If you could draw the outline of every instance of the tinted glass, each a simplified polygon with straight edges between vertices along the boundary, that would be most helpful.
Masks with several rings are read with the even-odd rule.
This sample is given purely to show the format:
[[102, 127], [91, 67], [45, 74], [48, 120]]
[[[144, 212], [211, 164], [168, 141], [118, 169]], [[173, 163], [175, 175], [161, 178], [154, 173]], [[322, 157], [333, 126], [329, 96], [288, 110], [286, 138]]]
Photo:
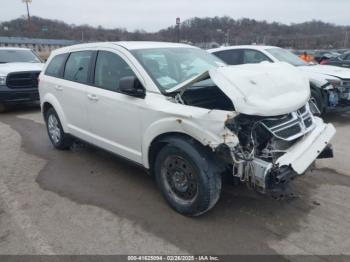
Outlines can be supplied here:
[[121, 78], [129, 76], [136, 76], [132, 70], [126, 62], [122, 58], [115, 54], [110, 52], [104, 51], [99, 51], [96, 62], [94, 85], [108, 90], [115, 91], [119, 91], [119, 82]]
[[60, 77], [61, 71], [62, 68], [67, 56], [66, 54], [61, 54], [63, 55], [58, 55], [53, 58], [49, 64], [45, 72], [45, 74], [51, 76], [56, 77]]
[[152, 49], [144, 49], [131, 51], [134, 55], [143, 66], [160, 89], [162, 92], [175, 86], [207, 71], [210, 69], [218, 67], [225, 64], [221, 60], [203, 50], [195, 48], [156, 48]]
[[30, 50], [20, 50], [10, 49], [8, 50], [0, 50], [0, 63], [22, 62], [35, 63], [41, 63], [41, 60]]
[[91, 56], [92, 58], [92, 51], [79, 51], [81, 52], [77, 52], [71, 53], [69, 57], [65, 67], [64, 78], [68, 80], [83, 83], [87, 83], [88, 81], [88, 74]]
[[244, 50], [243, 62], [244, 64], [253, 63], [260, 63], [264, 61], [270, 61], [270, 59], [265, 55], [259, 51], [253, 50]]
[[225, 62], [230, 65], [238, 65], [243, 63], [242, 58], [242, 50], [236, 49], [238, 50], [227, 50], [221, 51], [214, 53], [214, 54]]

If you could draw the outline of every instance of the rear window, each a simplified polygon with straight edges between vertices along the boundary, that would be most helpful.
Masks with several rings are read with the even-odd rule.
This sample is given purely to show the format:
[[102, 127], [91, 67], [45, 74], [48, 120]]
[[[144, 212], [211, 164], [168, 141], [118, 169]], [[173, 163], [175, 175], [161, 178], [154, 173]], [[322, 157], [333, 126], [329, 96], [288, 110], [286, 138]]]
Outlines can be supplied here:
[[77, 52], [71, 53], [66, 64], [64, 74], [64, 79], [76, 82], [83, 83], [87, 83], [88, 81], [88, 75], [90, 62], [93, 52], [91, 51], [79, 51]]
[[45, 72], [46, 75], [56, 77], [61, 77], [64, 64], [64, 63], [66, 60], [67, 54], [62, 54], [54, 57], [49, 64]]

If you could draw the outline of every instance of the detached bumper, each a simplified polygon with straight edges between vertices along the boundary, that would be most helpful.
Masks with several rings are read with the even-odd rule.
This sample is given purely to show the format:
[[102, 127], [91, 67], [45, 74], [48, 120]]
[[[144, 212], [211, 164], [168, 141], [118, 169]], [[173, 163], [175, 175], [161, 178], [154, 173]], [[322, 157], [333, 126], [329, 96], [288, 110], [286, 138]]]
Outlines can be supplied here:
[[39, 93], [37, 88], [19, 89], [12, 89], [5, 87], [0, 87], [0, 102], [6, 104], [14, 104], [27, 103], [39, 101]]
[[268, 193], [279, 194], [285, 190], [289, 182], [293, 177], [304, 174], [307, 169], [312, 165], [317, 158], [328, 158], [333, 157], [333, 150], [329, 142], [337, 132], [332, 124], [326, 124], [319, 118], [315, 118], [316, 127], [309, 133], [290, 148], [289, 148], [287, 152], [276, 161], [275, 165], [257, 158], [252, 161], [252, 164], [255, 171], [255, 176], [253, 177], [257, 190], [263, 193]]
[[328, 145], [331, 139], [332, 139], [336, 132], [335, 127], [331, 124], [324, 124], [322, 120], [318, 118], [315, 118], [316, 128], [310, 133], [289, 149], [289, 151], [277, 160], [277, 164], [282, 167], [283, 166], [289, 166], [299, 175], [304, 173], [308, 168], [316, 159]]

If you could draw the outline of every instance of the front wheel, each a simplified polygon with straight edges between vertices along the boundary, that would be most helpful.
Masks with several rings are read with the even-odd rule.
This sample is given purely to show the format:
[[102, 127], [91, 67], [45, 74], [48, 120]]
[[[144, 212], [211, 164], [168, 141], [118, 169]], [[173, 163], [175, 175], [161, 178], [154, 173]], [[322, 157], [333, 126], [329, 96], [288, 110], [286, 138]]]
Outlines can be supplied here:
[[197, 216], [204, 213], [210, 209], [215, 205], [219, 198], [221, 190], [221, 176], [218, 169], [210, 158], [200, 150], [193, 143], [179, 140], [178, 143], [171, 143], [164, 146], [157, 156], [155, 162], [154, 169], [157, 183], [164, 197], [171, 207], [178, 212], [184, 215], [193, 216]]
[[323, 100], [322, 95], [320, 90], [312, 89], [311, 90], [311, 96], [310, 100], [316, 105], [321, 115], [324, 113], [325, 109], [325, 104]]
[[63, 150], [64, 149], [69, 149], [72, 144], [72, 139], [69, 135], [65, 133], [63, 129], [60, 121], [58, 116], [56, 112], [53, 108], [49, 108], [45, 114], [45, 120], [48, 134], [51, 142], [55, 148]]

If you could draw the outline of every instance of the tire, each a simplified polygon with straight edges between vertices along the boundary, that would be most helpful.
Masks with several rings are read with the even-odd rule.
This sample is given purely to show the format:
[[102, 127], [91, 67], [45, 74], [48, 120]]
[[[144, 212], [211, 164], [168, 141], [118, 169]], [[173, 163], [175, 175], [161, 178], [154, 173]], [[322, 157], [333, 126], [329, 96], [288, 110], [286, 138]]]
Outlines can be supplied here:
[[198, 216], [208, 211], [216, 204], [219, 199], [221, 191], [221, 171], [218, 164], [214, 160], [208, 149], [191, 140], [187, 141], [183, 139], [175, 139], [175, 141], [169, 143], [162, 148], [156, 157], [154, 165], [154, 171], [157, 183], [161, 191], [164, 198], [173, 209], [181, 214], [188, 216]]
[[65, 133], [63, 129], [60, 121], [58, 116], [56, 112], [53, 108], [49, 108], [45, 114], [45, 119], [48, 135], [51, 142], [56, 149], [65, 150], [70, 148], [73, 142], [73, 140], [70, 135]]
[[2, 113], [6, 112], [7, 108], [5, 104], [1, 103], [0, 104], [0, 113]]
[[311, 89], [311, 98], [318, 108], [320, 112], [320, 116], [321, 115], [324, 113], [325, 109], [325, 104], [323, 100], [322, 95], [320, 91], [321, 90], [315, 89]]

